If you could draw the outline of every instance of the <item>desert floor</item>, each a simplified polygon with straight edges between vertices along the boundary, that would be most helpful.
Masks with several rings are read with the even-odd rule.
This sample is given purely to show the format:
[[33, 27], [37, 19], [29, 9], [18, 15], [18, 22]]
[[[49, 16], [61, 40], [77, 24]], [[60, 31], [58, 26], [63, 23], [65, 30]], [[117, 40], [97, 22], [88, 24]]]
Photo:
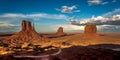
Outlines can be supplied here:
[[[98, 33], [99, 35], [99, 37], [93, 37], [95, 36], [89, 37], [87, 38], [82, 36], [83, 33], [65, 33], [68, 35], [64, 36], [58, 37], [54, 34], [56, 33], [39, 33], [43, 35], [43, 36], [47, 36], [49, 38], [47, 40], [38, 42], [39, 43], [35, 43], [41, 45], [43, 47], [49, 46], [53, 46], [57, 47], [64, 48], [72, 46], [86, 46], [90, 45], [103, 44], [118, 44], [119, 46], [120, 42], [120, 33], [111, 33], [107, 32], [109, 33], [105, 32], [107, 33]], [[2, 40], [12, 35], [13, 34], [8, 33], [10, 34], [5, 33], [0, 35], [0, 40]]]

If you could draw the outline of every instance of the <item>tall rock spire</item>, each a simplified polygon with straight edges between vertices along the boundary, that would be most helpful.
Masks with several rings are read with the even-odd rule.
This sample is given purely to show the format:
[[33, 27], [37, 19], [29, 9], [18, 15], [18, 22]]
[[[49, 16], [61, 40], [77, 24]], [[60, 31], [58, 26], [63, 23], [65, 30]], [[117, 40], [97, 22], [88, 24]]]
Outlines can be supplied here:
[[21, 25], [22, 31], [26, 30], [26, 27], [25, 20], [22, 20], [22, 25], [21, 23], [22, 27]]
[[34, 22], [32, 25], [32, 30], [35, 31]]
[[21, 29], [22, 27], [22, 31], [27, 31], [32, 30], [34, 26], [32, 26], [30, 21], [23, 20], [21, 25], [22, 25]]

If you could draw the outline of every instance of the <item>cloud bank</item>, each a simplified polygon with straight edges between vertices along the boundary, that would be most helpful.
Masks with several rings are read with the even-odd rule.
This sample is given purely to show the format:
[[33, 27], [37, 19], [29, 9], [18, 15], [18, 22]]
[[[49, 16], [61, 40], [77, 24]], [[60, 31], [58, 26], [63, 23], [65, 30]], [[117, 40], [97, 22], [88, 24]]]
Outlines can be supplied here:
[[120, 13], [120, 8], [119, 8], [117, 9], [116, 9], [110, 12], [106, 13], [101, 16], [105, 17], [109, 17], [115, 15], [119, 15]]
[[[92, 18], [89, 18], [81, 20], [70, 20], [71, 25], [80, 26], [85, 26], [86, 24], [93, 23], [97, 25], [98, 31], [103, 32], [119, 32], [120, 30], [120, 15], [112, 15], [114, 16], [106, 17], [108, 18], [100, 16], [96, 17], [93, 16]], [[78, 30], [80, 30], [79, 28]]]
[[[16, 32], [14, 31], [19, 31], [20, 27], [20, 22], [23, 20], [29, 20], [36, 23], [40, 21], [38, 20], [43, 20], [41, 19], [45, 20], [43, 19], [52, 20], [64, 20], [68, 19], [68, 16], [61, 14], [49, 14], [43, 13], [29, 14], [24, 14], [10, 13], [4, 13], [6, 14], [1, 14], [0, 17], [0, 32], [4, 32], [11, 31]], [[48, 21], [47, 23], [49, 23]], [[41, 23], [42, 23], [42, 22], [41, 21]]]
[[95, 18], [94, 16], [91, 18], [84, 19], [80, 21], [70, 20], [70, 23], [73, 25], [85, 25], [91, 23], [93, 23], [97, 25], [120, 25], [120, 15], [115, 15], [107, 18], [100, 16], [99, 16]]
[[30, 14], [17, 14], [12, 13], [8, 13], [0, 15], [0, 21], [1, 23], [10, 24], [14, 22], [16, 22], [20, 21], [24, 19], [26, 19], [30, 20], [28, 19], [36, 21], [42, 19], [42, 18], [49, 19], [54, 19], [58, 20], [61, 19], [65, 20], [69, 17], [68, 16], [61, 14], [48, 14], [44, 13]]
[[72, 19], [74, 20], [70, 20], [70, 23], [73, 25], [85, 25], [89, 23], [93, 23], [97, 25], [120, 25], [120, 8], [119, 8], [117, 9], [116, 9], [112, 11], [106, 13], [101, 16], [97, 16], [97, 17], [92, 16], [92, 18], [87, 18], [79, 21], [79, 20], [74, 21], [76, 20]]

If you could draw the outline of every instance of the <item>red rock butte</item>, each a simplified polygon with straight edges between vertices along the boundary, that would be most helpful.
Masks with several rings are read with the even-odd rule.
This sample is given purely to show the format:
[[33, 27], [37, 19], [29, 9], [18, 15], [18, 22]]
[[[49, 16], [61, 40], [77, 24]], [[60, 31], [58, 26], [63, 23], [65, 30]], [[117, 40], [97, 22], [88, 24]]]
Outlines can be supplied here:
[[40, 42], [40, 40], [43, 40], [43, 37], [36, 32], [34, 26], [34, 24], [30, 24], [32, 23], [30, 21], [22, 20], [22, 25], [21, 23], [22, 26], [21, 31], [15, 34], [4, 40], [4, 42], [10, 44], [15, 44], [13, 43], [18, 44], [16, 43], [20, 44], [18, 43], [29, 42]]
[[59, 27], [56, 33], [57, 36], [64, 36], [65, 34], [63, 31], [63, 27]]
[[97, 34], [97, 28], [95, 24], [87, 24], [84, 29], [84, 32], [83, 37], [86, 37], [84, 38], [89, 37], [95, 37], [95, 38], [100, 36]]

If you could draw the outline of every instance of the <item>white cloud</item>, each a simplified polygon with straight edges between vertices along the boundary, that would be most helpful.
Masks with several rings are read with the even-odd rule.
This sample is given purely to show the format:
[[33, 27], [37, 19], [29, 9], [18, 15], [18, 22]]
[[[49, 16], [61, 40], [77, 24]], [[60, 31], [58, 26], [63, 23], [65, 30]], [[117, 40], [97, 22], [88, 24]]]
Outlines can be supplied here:
[[116, 9], [110, 12], [106, 13], [101, 16], [105, 17], [109, 17], [115, 15], [120, 14], [120, 8]]
[[[65, 32], [83, 32], [85, 27], [86, 26], [80, 26], [74, 25], [66, 24], [64, 25], [59, 25], [61, 26], [57, 25], [52, 27], [54, 31], [57, 31], [58, 27], [62, 26]], [[120, 26], [116, 25], [115, 26], [113, 25], [98, 25], [97, 28], [98, 31], [101, 32], [119, 32], [120, 30]]]
[[110, 3], [108, 2], [104, 2], [101, 0], [88, 0], [88, 4], [91, 6], [92, 5], [100, 5], [98, 4], [104, 5]]
[[82, 30], [80, 31], [84, 30], [84, 26], [80, 26], [68, 24], [64, 24], [62, 25], [56, 25], [52, 26], [52, 29], [55, 31], [57, 31], [58, 27], [63, 27], [64, 31], [68, 32], [69, 31]]
[[49, 14], [43, 13], [31, 14], [18, 14], [8, 13], [6, 14], [0, 15], [0, 18], [4, 18], [2, 17], [9, 18], [17, 18], [15, 17], [24, 18], [44, 18], [57, 19], [66, 19], [68, 17], [66, 15], [58, 14]]
[[[48, 19], [53, 20], [51, 19], [58, 20], [65, 20], [69, 17], [68, 16], [61, 14], [48, 14], [44, 13], [30, 14], [19, 14], [11, 13], [7, 13], [5, 14], [1, 14], [0, 17], [0, 27], [3, 27], [1, 28], [0, 29], [0, 30], [3, 31], [5, 30], [2, 30], [1, 29], [4, 29], [5, 26], [5, 28], [6, 29], [9, 30], [9, 28], [7, 29], [6, 27], [11, 27], [12, 28], [14, 26], [20, 26], [20, 25], [19, 21], [20, 23], [23, 19], [27, 20], [25, 19], [29, 20], [33, 20], [31, 21], [35, 22], [43, 18], [44, 19]], [[11, 28], [11, 30], [12, 30], [12, 29]], [[13, 30], [14, 30], [14, 29], [13, 28]]]
[[73, 24], [79, 25], [80, 23], [80, 25], [84, 24], [82, 25], [89, 23], [93, 23], [95, 21], [101, 22], [105, 22], [107, 19], [101, 16], [95, 17], [94, 16], [91, 18], [86, 18], [82, 20], [74, 20], [74, 19], [70, 21], [71, 23], [71, 24], [75, 25]]
[[21, 14], [17, 14], [9, 13], [5, 13], [7, 14], [0, 15], [0, 19], [2, 17], [9, 17], [13, 18], [18, 17], [27, 17], [25, 15]]
[[104, 3], [100, 3], [103, 5], [110, 3], [108, 2], [102, 2]]
[[27, 17], [34, 18], [43, 18], [56, 19], [67, 19], [67, 16], [63, 15], [61, 15], [57, 14], [59, 15], [55, 14], [54, 15], [48, 14], [43, 14], [39, 13], [41, 14], [34, 14], [26, 15]]
[[1, 23], [0, 21], [0, 32], [16, 32], [20, 30], [20, 26], [16, 25], [17, 24], [5, 23]]
[[80, 26], [72, 25], [62, 25], [62, 27], [66, 30], [84, 30], [84, 26]]
[[[120, 32], [120, 9], [115, 9], [115, 10], [102, 15], [102, 16], [93, 17], [95, 16], [91, 17], [93, 18], [88, 18], [81, 20], [77, 20], [75, 19], [74, 21], [74, 19], [70, 21], [72, 25], [79, 26], [84, 26], [89, 23], [95, 23], [97, 25], [98, 31], [107, 32]], [[78, 28], [78, 27], [77, 26], [77, 28]]]
[[7, 23], [0, 23], [0, 26], [4, 27], [13, 26], [18, 26], [13, 24]]
[[88, 0], [88, 4], [91, 5], [96, 5], [101, 3], [101, 0]]
[[[64, 20], [68, 19], [68, 16], [61, 14], [51, 14], [43, 13], [29, 14], [24, 14], [10, 13], [4, 13], [6, 14], [1, 14], [0, 17], [0, 32], [1, 32], [5, 31], [3, 32], [11, 31], [19, 31], [20, 29], [20, 22], [24, 19], [25, 20], [29, 20], [33, 22], [35, 22], [35, 24], [39, 21], [37, 20], [41, 20], [44, 19], [42, 20], [47, 19], [51, 21], [52, 20]], [[50, 22], [45, 22], [48, 23]], [[42, 23], [42, 22], [41, 21], [41, 23]]]
[[101, 26], [97, 26], [98, 31], [105, 32], [120, 32], [120, 26], [118, 25], [99, 25]]
[[48, 19], [52, 19], [50, 20], [54, 19], [59, 20], [60, 19], [65, 20], [69, 17], [68, 16], [61, 14], [48, 14], [44, 13], [30, 14], [19, 14], [11, 13], [7, 13], [5, 14], [1, 14], [0, 17], [0, 22], [3, 23], [11, 23], [20, 21], [24, 19], [32, 20], [37, 21], [35, 20], [39, 20], [43, 18]]
[[111, 1], [114, 2], [116, 2], [116, 0]]
[[120, 25], [120, 15], [115, 15], [108, 17], [108, 18], [100, 16], [96, 17], [93, 16], [92, 18], [89, 18], [81, 20], [75, 21], [77, 20], [71, 20], [71, 22], [70, 20], [71, 24], [76, 25], [85, 25], [89, 23], [93, 23], [97, 25]]
[[74, 5], [72, 6], [62, 6], [61, 9], [56, 8], [57, 11], [61, 11], [63, 13], [71, 13], [75, 12], [79, 12], [81, 11], [76, 9], [78, 8]]

